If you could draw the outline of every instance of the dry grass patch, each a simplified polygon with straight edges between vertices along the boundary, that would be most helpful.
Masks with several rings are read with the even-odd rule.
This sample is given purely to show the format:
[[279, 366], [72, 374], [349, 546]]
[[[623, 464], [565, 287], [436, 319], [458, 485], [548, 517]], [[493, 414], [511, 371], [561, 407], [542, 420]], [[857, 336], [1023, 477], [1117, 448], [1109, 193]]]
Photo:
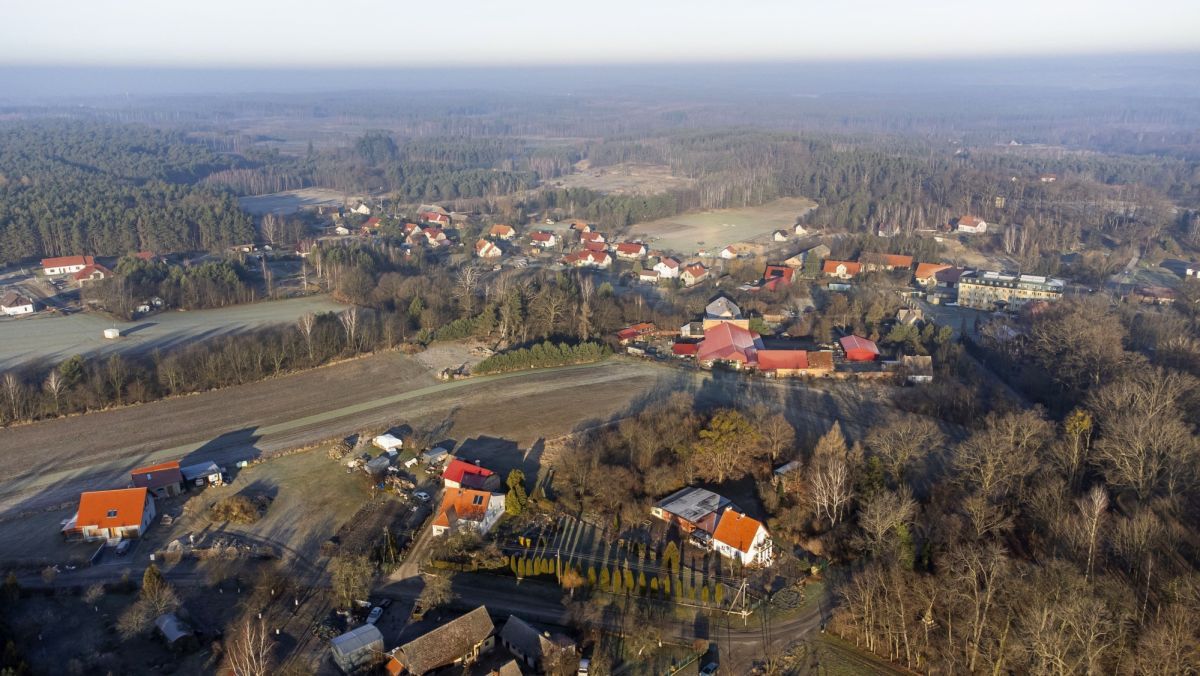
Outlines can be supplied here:
[[212, 504], [208, 511], [209, 519], [215, 522], [224, 522], [247, 525], [258, 522], [263, 516], [269, 506], [270, 500], [264, 496], [253, 498], [243, 495], [234, 495], [223, 498]]

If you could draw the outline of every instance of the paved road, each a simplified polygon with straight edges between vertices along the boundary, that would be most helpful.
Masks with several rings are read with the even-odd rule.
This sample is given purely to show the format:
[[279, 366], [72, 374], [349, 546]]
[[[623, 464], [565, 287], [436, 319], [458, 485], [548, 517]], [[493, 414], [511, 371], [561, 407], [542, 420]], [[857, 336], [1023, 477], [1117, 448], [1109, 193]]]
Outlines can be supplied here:
[[[115, 321], [99, 314], [77, 313], [66, 316], [45, 315], [30, 318], [0, 319], [0, 370], [38, 359], [59, 360], [75, 354], [106, 353], [119, 350], [124, 351], [143, 352], [273, 324], [288, 323], [309, 312], [337, 311], [345, 307], [326, 296], [312, 296], [303, 298], [263, 302], [215, 309], [186, 312], [170, 311], [129, 322]], [[123, 337], [115, 341], [104, 340], [102, 330], [111, 327], [121, 328]]]

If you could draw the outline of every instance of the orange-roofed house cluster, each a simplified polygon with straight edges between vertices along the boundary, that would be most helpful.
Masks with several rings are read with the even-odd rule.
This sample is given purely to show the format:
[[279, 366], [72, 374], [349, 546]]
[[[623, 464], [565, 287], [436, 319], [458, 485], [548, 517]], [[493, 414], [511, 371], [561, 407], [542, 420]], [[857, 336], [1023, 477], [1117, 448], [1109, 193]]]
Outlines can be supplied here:
[[692, 543], [712, 550], [725, 557], [737, 560], [744, 565], [770, 565], [773, 558], [773, 549], [769, 534], [763, 523], [739, 510], [730, 500], [709, 490], [697, 487], [690, 487], [682, 489], [659, 501], [651, 510], [651, 515], [677, 527], [685, 534], [689, 535]]

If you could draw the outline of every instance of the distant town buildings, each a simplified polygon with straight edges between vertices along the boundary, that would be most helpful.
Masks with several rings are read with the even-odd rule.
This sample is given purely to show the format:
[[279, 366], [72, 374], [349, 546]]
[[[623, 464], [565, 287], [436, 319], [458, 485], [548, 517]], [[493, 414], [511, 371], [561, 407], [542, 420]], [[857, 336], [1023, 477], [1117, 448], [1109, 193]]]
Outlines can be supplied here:
[[1041, 276], [1006, 274], [994, 271], [978, 271], [962, 275], [958, 281], [958, 304], [964, 307], [988, 310], [1017, 308], [1032, 301], [1055, 301], [1062, 297], [1065, 284], [1063, 280]]

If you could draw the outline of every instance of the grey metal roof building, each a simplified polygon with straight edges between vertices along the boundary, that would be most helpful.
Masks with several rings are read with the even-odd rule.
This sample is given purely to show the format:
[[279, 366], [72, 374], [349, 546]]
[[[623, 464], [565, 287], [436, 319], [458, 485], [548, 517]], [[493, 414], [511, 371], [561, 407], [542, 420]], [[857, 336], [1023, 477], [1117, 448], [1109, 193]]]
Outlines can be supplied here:
[[343, 672], [350, 673], [362, 666], [372, 661], [377, 654], [382, 654], [384, 645], [382, 634], [374, 625], [365, 624], [331, 640], [331, 648], [333, 660]]

